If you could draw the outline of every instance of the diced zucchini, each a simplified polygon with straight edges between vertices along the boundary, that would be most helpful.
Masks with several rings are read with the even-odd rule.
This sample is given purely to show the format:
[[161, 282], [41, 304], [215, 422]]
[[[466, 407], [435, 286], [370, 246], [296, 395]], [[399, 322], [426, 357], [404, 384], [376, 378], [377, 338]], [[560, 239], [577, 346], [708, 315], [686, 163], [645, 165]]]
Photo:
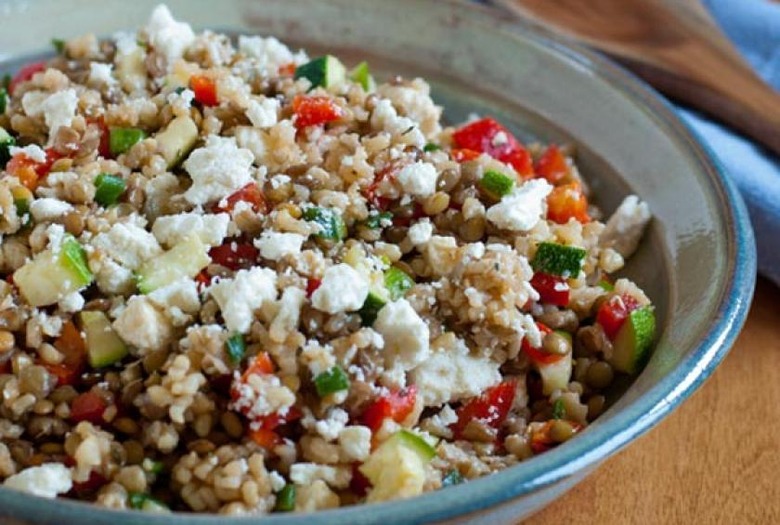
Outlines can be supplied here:
[[131, 492], [128, 495], [128, 502], [131, 508], [144, 511], [144, 512], [157, 513], [169, 513], [170, 511], [169, 507], [155, 498], [145, 493]]
[[56, 250], [48, 249], [41, 252], [14, 273], [14, 281], [27, 303], [36, 307], [54, 304], [66, 295], [84, 288], [92, 282], [93, 276], [89, 269], [85, 252], [76, 239], [69, 235], [63, 239], [61, 244]]
[[294, 484], [286, 484], [277, 495], [276, 504], [274, 510], [278, 512], [287, 512], [295, 510], [296, 494], [296, 488]]
[[84, 311], [79, 314], [83, 330], [86, 336], [86, 344], [89, 363], [94, 368], [104, 367], [120, 361], [129, 353], [125, 344], [112, 327], [110, 321], [102, 311]]
[[422, 493], [425, 480], [425, 466], [437, 453], [422, 437], [407, 430], [401, 430], [389, 438], [374, 451], [359, 469], [369, 480], [374, 485], [367, 498], [368, 502], [384, 501], [415, 496]]
[[[17, 216], [23, 219], [23, 224], [25, 225], [30, 222], [29, 208], [33, 198], [32, 192], [27, 188], [23, 186], [17, 186], [11, 189], [11, 193], [13, 197], [16, 210]], [[26, 215], [26, 220], [24, 219]]]
[[544, 395], [551, 395], [556, 389], [561, 390], [566, 389], [571, 379], [572, 369], [572, 354], [570, 353], [565, 355], [560, 359], [551, 363], [534, 363], [541, 377], [543, 390]]
[[335, 57], [330, 54], [325, 56], [316, 58], [307, 63], [297, 67], [294, 76], [295, 79], [306, 78], [311, 82], [313, 88], [320, 86], [327, 88], [343, 83], [346, 77], [346, 70], [343, 64]]
[[343, 219], [338, 211], [331, 208], [310, 207], [303, 210], [302, 216], [304, 220], [318, 224], [320, 227], [320, 231], [314, 235], [323, 239], [339, 241], [344, 239], [347, 235], [347, 229]]
[[366, 92], [370, 92], [374, 90], [376, 86], [376, 84], [370, 72], [367, 61], [363, 61], [356, 66], [350, 71], [349, 76], [351, 80], [361, 85]]
[[653, 307], [648, 305], [630, 312], [617, 334], [613, 343], [613, 351], [609, 362], [616, 370], [630, 374], [637, 373], [648, 357], [648, 352], [654, 339], [656, 322]]
[[552, 411], [552, 419], [563, 419], [566, 415], [566, 411], [564, 402], [563, 398], [559, 397], [553, 402]]
[[403, 297], [407, 291], [413, 287], [415, 283], [413, 278], [397, 267], [390, 267], [385, 273], [384, 282], [391, 300], [395, 301]]
[[431, 152], [441, 150], [441, 146], [438, 145], [434, 143], [428, 143], [424, 146], [423, 151], [426, 152]]
[[94, 182], [96, 189], [94, 200], [102, 206], [106, 207], [115, 204], [126, 188], [126, 182], [119, 176], [106, 173], [101, 173], [96, 177]]
[[586, 250], [579, 248], [555, 243], [543, 242], [538, 245], [537, 251], [531, 263], [534, 270], [554, 275], [566, 277], [577, 277], [582, 268], [582, 264], [586, 255]]
[[65, 40], [57, 38], [52, 38], [51, 41], [52, 46], [57, 54], [63, 54], [65, 50], [65, 46], [66, 44]]
[[246, 351], [246, 344], [243, 335], [239, 333], [236, 333], [229, 337], [225, 343], [225, 349], [230, 361], [234, 364], [240, 363], [244, 358]]
[[[11, 157], [10, 152], [10, 148], [16, 145], [16, 141], [4, 128], [0, 127], [0, 169], [4, 168]], [[5, 94], [0, 91], [0, 101], [4, 100]], [[0, 115], [4, 112], [0, 110]]]
[[158, 257], [146, 261], [139, 269], [136, 276], [138, 288], [142, 293], [149, 293], [158, 288], [182, 278], [193, 278], [211, 262], [208, 252], [209, 246], [204, 244], [198, 236], [194, 235], [189, 237]]
[[319, 396], [324, 397], [337, 392], [349, 389], [350, 383], [349, 378], [342, 368], [338, 366], [334, 366], [328, 370], [317, 375], [314, 379], [314, 384]]
[[358, 312], [361, 318], [362, 326], [372, 326], [376, 319], [379, 311], [383, 307], [384, 307], [387, 301], [381, 296], [379, 292], [372, 290], [370, 290], [362, 307]]
[[510, 177], [497, 171], [491, 170], [487, 170], [479, 181], [479, 186], [486, 194], [494, 199], [499, 200], [504, 196], [512, 192], [512, 191], [515, 186], [514, 180]]
[[112, 127], [109, 131], [109, 148], [113, 157], [115, 157], [126, 152], [134, 145], [138, 142], [146, 138], [147, 134], [142, 130], [138, 128], [128, 128]]
[[601, 279], [597, 284], [599, 287], [608, 292], [610, 292], [614, 291], [614, 285], [605, 279]]
[[158, 151], [166, 161], [169, 169], [177, 165], [187, 156], [194, 146], [198, 138], [198, 128], [194, 121], [188, 116], [179, 116], [172, 120], [163, 131], [159, 132], [155, 137], [157, 144]]

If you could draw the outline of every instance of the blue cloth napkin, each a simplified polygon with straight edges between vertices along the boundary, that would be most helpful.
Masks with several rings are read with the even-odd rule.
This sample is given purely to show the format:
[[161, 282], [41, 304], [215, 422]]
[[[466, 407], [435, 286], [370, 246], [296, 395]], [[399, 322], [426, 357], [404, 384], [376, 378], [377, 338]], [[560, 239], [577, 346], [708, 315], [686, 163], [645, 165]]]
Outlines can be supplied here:
[[[681, 116], [707, 142], [738, 186], [748, 207], [757, 241], [759, 273], [780, 285], [780, 160], [744, 138], [737, 135], [727, 128], [685, 108], [678, 108]], [[780, 4], [766, 0], [703, 0], [705, 5], [724, 31], [759, 75], [776, 89], [780, 91]]]

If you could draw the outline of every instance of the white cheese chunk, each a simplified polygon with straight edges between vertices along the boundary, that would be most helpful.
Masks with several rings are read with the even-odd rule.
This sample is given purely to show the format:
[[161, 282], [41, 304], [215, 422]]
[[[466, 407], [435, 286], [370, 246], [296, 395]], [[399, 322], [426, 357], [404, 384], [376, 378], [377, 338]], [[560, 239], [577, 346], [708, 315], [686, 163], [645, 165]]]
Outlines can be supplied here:
[[72, 210], [73, 206], [67, 202], [54, 198], [41, 198], [33, 201], [28, 208], [30, 212], [36, 222], [41, 222], [61, 219], [63, 215]]
[[283, 233], [267, 230], [262, 233], [260, 237], [254, 241], [254, 245], [258, 248], [262, 257], [268, 259], [276, 261], [287, 255], [296, 255], [300, 253], [302, 245], [306, 238], [303, 235], [294, 233]]
[[398, 365], [404, 370], [410, 370], [429, 357], [430, 352], [429, 341], [429, 328], [406, 299], [400, 299], [394, 302], [387, 303], [378, 313], [373, 329], [382, 335], [384, 340], [384, 346], [383, 353], [385, 357], [386, 368], [390, 369]]
[[148, 294], [148, 298], [156, 305], [161, 308], [172, 322], [174, 326], [180, 326], [185, 324], [191, 319], [188, 314], [192, 314], [197, 313], [201, 305], [198, 292], [197, 285], [192, 279], [184, 278], [159, 288]]
[[13, 146], [9, 148], [9, 155], [12, 157], [18, 154], [22, 154], [31, 160], [42, 163], [47, 161], [46, 153], [40, 146], [33, 144], [23, 147], [19, 147]]
[[324, 274], [320, 287], [315, 290], [311, 297], [314, 308], [331, 314], [358, 310], [364, 303], [369, 291], [369, 283], [366, 277], [347, 264], [341, 263], [328, 268]]
[[276, 124], [278, 120], [278, 113], [280, 108], [280, 104], [278, 100], [274, 98], [263, 97], [259, 99], [255, 98], [250, 99], [248, 106], [245, 112], [253, 126], [260, 128], [267, 128]]
[[341, 451], [345, 461], [350, 462], [360, 461], [361, 462], [366, 460], [370, 454], [371, 450], [371, 440], [372, 434], [370, 428], [363, 426], [356, 425], [344, 427], [338, 434], [338, 442], [341, 447]]
[[265, 301], [274, 301], [277, 295], [276, 284], [276, 273], [269, 269], [256, 267], [249, 270], [239, 270], [233, 279], [225, 279], [212, 286], [209, 291], [220, 307], [227, 328], [232, 332], [247, 333], [254, 318], [254, 311], [260, 308]]
[[117, 82], [112, 75], [113, 64], [93, 62], [90, 65], [90, 70], [88, 80], [89, 83], [99, 86], [106, 85], [111, 85]]
[[167, 6], [161, 4], [154, 8], [145, 29], [152, 49], [164, 56], [169, 70], [175, 61], [183, 56], [186, 50], [195, 40], [195, 35], [189, 24], [175, 20]]
[[421, 245], [427, 243], [431, 239], [433, 231], [433, 226], [429, 219], [426, 218], [412, 225], [409, 229], [407, 234], [410, 242], [415, 246]]
[[432, 164], [426, 162], [419, 161], [405, 166], [396, 174], [396, 179], [406, 193], [413, 196], [426, 197], [434, 194], [436, 190], [436, 183], [438, 175], [436, 169]]
[[146, 260], [162, 254], [162, 249], [154, 236], [143, 228], [133, 224], [115, 223], [108, 232], [99, 233], [90, 244], [129, 269], [135, 270]]
[[49, 95], [38, 91], [33, 91], [25, 93], [22, 98], [22, 106], [28, 116], [36, 117], [42, 114], [45, 122], [49, 129], [49, 141], [51, 142], [57, 130], [62, 126], [70, 126], [78, 108], [78, 97], [74, 89], [68, 88]]
[[171, 323], [153, 304], [149, 298], [144, 296], [134, 296], [129, 299], [125, 308], [112, 325], [117, 334], [127, 343], [135, 347], [143, 353], [161, 349], [169, 344], [173, 334]]
[[599, 245], [603, 247], [611, 247], [625, 258], [630, 257], [637, 248], [646, 226], [652, 217], [647, 203], [640, 201], [637, 196], [631, 195], [626, 197], [618, 208], [609, 219], [599, 239]]
[[205, 146], [193, 151], [183, 165], [193, 181], [192, 185], [184, 194], [184, 198], [189, 202], [196, 205], [201, 205], [226, 197], [252, 181], [250, 170], [254, 157], [251, 151], [238, 147], [234, 138], [228, 138], [211, 135], [207, 138]]
[[468, 348], [463, 340], [457, 340], [452, 348], [440, 348], [435, 351], [411, 372], [411, 382], [417, 386], [425, 406], [434, 406], [478, 395], [487, 388], [501, 381], [501, 376], [498, 363], [488, 358], [471, 356]]
[[57, 495], [66, 493], [72, 489], [72, 482], [70, 469], [60, 463], [45, 463], [38, 466], [26, 468], [20, 472], [9, 477], [4, 481], [3, 486], [9, 488], [29, 493], [38, 496], [50, 498], [55, 498]]
[[486, 213], [487, 219], [499, 228], [514, 231], [527, 231], [533, 228], [538, 222], [544, 210], [545, 199], [552, 189], [551, 185], [543, 179], [533, 179], [528, 181], [508, 195], [502, 197], [501, 201], [489, 208]]
[[191, 235], [195, 235], [205, 244], [212, 246], [219, 246], [227, 234], [230, 221], [230, 215], [226, 213], [212, 214], [201, 214], [192, 212], [158, 217], [152, 228], [152, 232], [160, 243], [171, 247], [183, 241]]

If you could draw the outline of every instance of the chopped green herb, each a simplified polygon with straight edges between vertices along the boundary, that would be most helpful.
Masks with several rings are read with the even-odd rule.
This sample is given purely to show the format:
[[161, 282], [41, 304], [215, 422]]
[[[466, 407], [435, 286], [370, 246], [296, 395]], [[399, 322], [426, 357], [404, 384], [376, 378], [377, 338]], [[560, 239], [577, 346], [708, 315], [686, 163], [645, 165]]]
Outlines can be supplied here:
[[369, 216], [363, 223], [365, 226], [371, 229], [379, 229], [383, 228], [392, 224], [392, 220], [393, 216], [391, 212], [379, 212], [381, 213], [371, 214]]
[[566, 412], [564, 404], [563, 399], [559, 397], [559, 398], [554, 401], [552, 407], [552, 415], [553, 419], [562, 419], [566, 416]]
[[539, 244], [537, 251], [531, 263], [534, 270], [554, 275], [566, 277], [576, 277], [580, 272], [586, 253], [585, 249], [554, 243], [544, 242]]
[[131, 508], [148, 512], [168, 513], [171, 510], [161, 501], [145, 493], [133, 492], [128, 493], [128, 503]]
[[244, 357], [246, 352], [246, 345], [242, 334], [237, 333], [226, 339], [225, 348], [229, 358], [235, 364], [239, 364]]
[[404, 296], [406, 292], [413, 287], [415, 283], [414, 279], [403, 271], [396, 267], [391, 267], [386, 271], [384, 279], [386, 288], [387, 288], [391, 300], [397, 300]]
[[428, 143], [424, 146], [423, 151], [426, 152], [431, 152], [441, 150], [441, 146], [438, 145], [433, 143]]
[[180, 86], [174, 89], [174, 93], [179, 94], [183, 93], [187, 88], [182, 86]]
[[348, 389], [350, 384], [349, 379], [343, 369], [338, 366], [335, 366], [330, 369], [317, 375], [314, 380], [316, 390], [320, 397], [325, 397], [333, 393]]
[[54, 38], [50, 41], [55, 50], [58, 54], [63, 54], [65, 50], [65, 46], [66, 44], [65, 40], [61, 39]]
[[143, 469], [151, 473], [156, 474], [161, 474], [164, 470], [164, 465], [161, 461], [153, 460], [149, 458], [145, 458], [142, 463]]
[[111, 128], [109, 134], [109, 148], [111, 153], [114, 157], [127, 151], [138, 142], [144, 139], [147, 135], [143, 130], [136, 128]]
[[0, 87], [0, 115], [4, 114], [7, 106], [8, 100], [8, 92], [6, 88], [4, 87]]
[[94, 182], [96, 189], [94, 200], [102, 206], [106, 207], [115, 204], [126, 189], [126, 182], [119, 176], [106, 173], [101, 173], [96, 177]]
[[442, 487], [446, 487], [460, 484], [464, 481], [462, 476], [457, 469], [452, 469], [446, 472], [442, 478]]
[[314, 236], [324, 239], [340, 241], [344, 239], [347, 235], [347, 229], [343, 219], [338, 211], [330, 208], [310, 207], [304, 210], [302, 216], [304, 220], [318, 224], [321, 230]]
[[601, 279], [597, 284], [599, 287], [608, 292], [610, 292], [614, 291], [614, 285], [605, 279]]
[[479, 185], [483, 191], [495, 199], [499, 199], [512, 191], [515, 185], [514, 180], [510, 177], [497, 171], [491, 170], [487, 170], [479, 181]]
[[0, 168], [4, 168], [6, 164], [11, 158], [10, 152], [10, 148], [16, 145], [16, 141], [14, 137], [9, 134], [6, 130], [0, 127]]
[[296, 497], [296, 487], [292, 484], [286, 484], [277, 495], [275, 510], [279, 512], [288, 512], [294, 510]]

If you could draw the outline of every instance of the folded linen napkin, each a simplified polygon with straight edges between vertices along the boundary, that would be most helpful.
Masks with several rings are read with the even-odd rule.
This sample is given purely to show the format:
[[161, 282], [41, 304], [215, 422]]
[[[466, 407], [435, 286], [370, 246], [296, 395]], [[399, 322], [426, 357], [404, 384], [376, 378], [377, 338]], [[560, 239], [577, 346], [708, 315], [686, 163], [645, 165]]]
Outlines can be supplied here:
[[[756, 237], [759, 273], [780, 285], [780, 159], [725, 127], [689, 110], [679, 107], [679, 114], [703, 139], [722, 163], [739, 188], [748, 208]], [[780, 91], [780, 4], [766, 0], [702, 0], [723, 30], [761, 77], [776, 89]]]

